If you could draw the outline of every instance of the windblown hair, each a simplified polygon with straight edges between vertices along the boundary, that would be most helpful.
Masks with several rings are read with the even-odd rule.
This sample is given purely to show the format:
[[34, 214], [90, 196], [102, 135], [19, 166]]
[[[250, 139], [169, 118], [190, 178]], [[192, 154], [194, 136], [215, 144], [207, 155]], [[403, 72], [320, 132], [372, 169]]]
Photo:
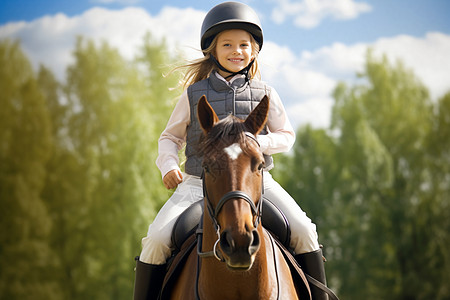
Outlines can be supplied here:
[[[211, 55], [215, 56], [216, 55], [215, 51], [217, 44], [219, 34], [215, 36], [209, 47], [203, 51], [204, 57], [199, 59], [194, 60], [188, 63], [177, 68], [186, 69], [185, 75], [182, 81], [183, 88], [187, 88], [189, 86], [193, 84], [209, 77], [211, 72], [218, 69], [217, 65], [211, 60]], [[260, 73], [257, 59], [259, 51], [259, 45], [256, 41], [250, 33], [252, 52], [255, 60], [249, 71], [249, 78], [251, 79], [256, 78], [260, 79]]]

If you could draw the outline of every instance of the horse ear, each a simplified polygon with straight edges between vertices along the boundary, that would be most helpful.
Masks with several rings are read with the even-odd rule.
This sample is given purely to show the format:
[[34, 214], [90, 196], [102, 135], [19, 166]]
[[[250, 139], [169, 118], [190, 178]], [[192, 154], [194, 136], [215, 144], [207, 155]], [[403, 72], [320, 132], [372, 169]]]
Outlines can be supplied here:
[[205, 95], [204, 95], [199, 99], [197, 107], [197, 115], [200, 125], [202, 129], [205, 133], [208, 133], [214, 125], [214, 124], [218, 122], [219, 120], [216, 114], [213, 109], [208, 102]]
[[269, 99], [266, 95], [260, 102], [256, 108], [251, 112], [244, 122], [246, 126], [250, 133], [257, 135], [263, 128], [266, 122], [268, 117], [269, 107]]

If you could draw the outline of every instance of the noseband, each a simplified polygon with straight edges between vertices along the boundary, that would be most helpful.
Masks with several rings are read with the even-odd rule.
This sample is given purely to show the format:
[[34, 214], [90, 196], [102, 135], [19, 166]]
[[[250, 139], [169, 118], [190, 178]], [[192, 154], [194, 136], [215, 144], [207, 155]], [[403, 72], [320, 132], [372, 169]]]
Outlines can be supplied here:
[[[203, 171], [202, 178], [203, 194], [206, 201], [209, 215], [213, 222], [216, 233], [218, 238], [213, 247], [213, 251], [207, 252], [201, 252], [201, 243], [198, 243], [198, 248], [197, 252], [200, 257], [216, 257], [218, 260], [223, 261], [222, 255], [218, 252], [217, 245], [220, 241], [220, 226], [218, 222], [218, 216], [223, 206], [230, 200], [234, 199], [238, 199], [246, 201], [250, 206], [254, 220], [254, 228], [257, 228], [261, 220], [262, 212], [263, 192], [264, 194], [263, 181], [263, 169], [261, 169], [262, 186], [260, 198], [256, 206], [251, 198], [245, 192], [237, 190], [238, 191], [231, 191], [225, 194], [220, 200], [216, 207], [214, 208], [208, 195], [205, 182], [205, 176]], [[254, 135], [248, 132], [245, 132], [245, 135], [255, 141], [259, 145], [258, 141]]]

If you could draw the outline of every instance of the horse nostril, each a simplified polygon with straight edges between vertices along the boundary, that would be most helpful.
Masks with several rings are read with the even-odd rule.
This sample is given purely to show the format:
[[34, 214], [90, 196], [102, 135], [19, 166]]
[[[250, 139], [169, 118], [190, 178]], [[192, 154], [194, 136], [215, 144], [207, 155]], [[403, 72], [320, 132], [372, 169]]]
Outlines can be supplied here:
[[234, 248], [234, 241], [231, 236], [227, 230], [226, 230], [221, 234], [220, 241], [220, 246], [223, 252], [228, 254], [232, 253], [232, 252]]
[[260, 237], [258, 232], [257, 229], [253, 229], [251, 233], [252, 235], [252, 240], [251, 244], [249, 248], [249, 252], [251, 256], [252, 255], [259, 249], [260, 243]]

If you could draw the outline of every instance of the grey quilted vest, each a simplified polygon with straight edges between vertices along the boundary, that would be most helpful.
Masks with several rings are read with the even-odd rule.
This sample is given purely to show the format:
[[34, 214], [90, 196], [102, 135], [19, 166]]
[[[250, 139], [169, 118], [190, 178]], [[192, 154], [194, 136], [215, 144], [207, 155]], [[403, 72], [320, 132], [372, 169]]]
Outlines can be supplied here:
[[[202, 163], [201, 158], [197, 156], [196, 146], [202, 133], [197, 117], [197, 104], [202, 95], [206, 95], [208, 101], [220, 119], [224, 118], [231, 114], [244, 120], [258, 104], [266, 94], [270, 99], [270, 87], [261, 81], [253, 80], [246, 82], [244, 78], [239, 78], [233, 81], [231, 85], [221, 80], [213, 73], [206, 79], [189, 86], [187, 91], [189, 100], [190, 110], [190, 124], [187, 129], [186, 146], [185, 153], [186, 157], [185, 172], [199, 177], [202, 173]], [[265, 164], [267, 171], [273, 167], [273, 158], [269, 155], [265, 155]], [[260, 134], [267, 134], [267, 130], [264, 128]]]

